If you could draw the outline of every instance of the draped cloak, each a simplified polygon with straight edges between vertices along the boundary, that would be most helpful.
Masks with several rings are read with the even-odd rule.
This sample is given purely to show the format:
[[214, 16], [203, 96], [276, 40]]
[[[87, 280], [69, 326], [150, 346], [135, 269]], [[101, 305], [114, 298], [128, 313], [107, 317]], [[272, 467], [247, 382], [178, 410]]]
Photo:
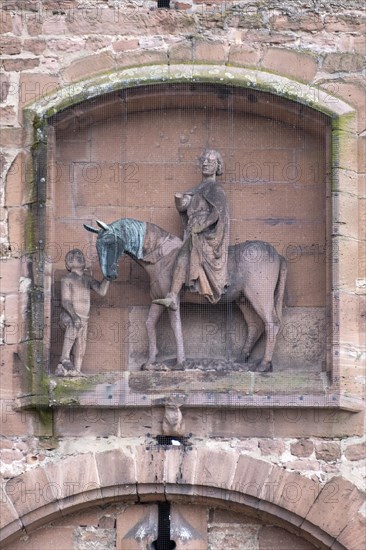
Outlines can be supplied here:
[[[189, 260], [186, 275], [186, 285], [192, 292], [198, 292], [203, 295], [212, 303], [216, 303], [227, 289], [228, 281], [227, 263], [229, 240], [229, 215], [225, 192], [221, 185], [211, 181], [199, 185], [188, 191], [184, 192], [184, 196], [190, 196], [190, 202], [185, 210], [180, 212], [185, 229], [185, 235], [183, 249], [188, 249]], [[204, 225], [208, 217], [217, 217], [216, 221], [200, 233], [193, 233], [189, 231], [195, 226]]]

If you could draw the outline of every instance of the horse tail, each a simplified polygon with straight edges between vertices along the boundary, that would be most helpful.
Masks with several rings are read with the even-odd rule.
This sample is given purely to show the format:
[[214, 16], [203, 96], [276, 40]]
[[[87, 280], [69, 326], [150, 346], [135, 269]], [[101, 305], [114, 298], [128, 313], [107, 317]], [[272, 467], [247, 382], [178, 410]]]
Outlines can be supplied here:
[[277, 316], [281, 324], [282, 321], [282, 311], [284, 299], [285, 289], [287, 274], [287, 266], [285, 258], [282, 256], [280, 256], [280, 267], [279, 272], [278, 279], [275, 291], [275, 308]]

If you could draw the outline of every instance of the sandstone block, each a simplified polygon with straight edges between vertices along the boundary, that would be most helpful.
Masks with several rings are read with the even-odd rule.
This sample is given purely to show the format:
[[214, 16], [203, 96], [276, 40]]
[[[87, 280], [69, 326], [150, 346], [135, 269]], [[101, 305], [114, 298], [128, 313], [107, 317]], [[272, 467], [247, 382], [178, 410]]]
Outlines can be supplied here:
[[2, 122], [4, 126], [11, 126], [17, 123], [17, 119], [15, 110], [13, 106], [8, 106], [6, 107], [1, 107], [0, 110], [0, 119]]
[[308, 439], [301, 439], [294, 443], [291, 443], [290, 450], [291, 448], [291, 452], [294, 456], [303, 457], [309, 457], [312, 453], [314, 449], [314, 445], [312, 441]]
[[232, 490], [241, 493], [252, 496], [256, 498], [260, 498], [260, 496], [263, 492], [269, 475], [273, 467], [270, 463], [244, 455], [240, 455], [237, 465], [232, 485]]
[[[54, 431], [56, 437], [76, 437], [81, 433], [88, 437], [94, 437], [117, 436], [119, 432], [119, 416], [116, 411], [104, 410], [96, 410], [87, 408], [79, 409], [75, 408], [73, 409], [59, 409], [54, 415]], [[59, 353], [57, 359], [59, 358]]]
[[136, 468], [135, 473], [137, 484], [154, 484], [152, 483], [162, 484], [164, 479], [164, 471], [165, 451], [162, 449], [156, 448], [158, 449], [149, 450], [141, 446], [135, 447], [135, 462]]
[[0, 73], [0, 102], [4, 102], [7, 98], [10, 86], [9, 77], [3, 73]]
[[310, 55], [279, 48], [269, 48], [263, 58], [261, 65], [263, 67], [287, 76], [296, 78], [305, 82], [312, 81], [317, 71], [317, 63], [316, 58]]
[[3, 35], [3, 34], [12, 32], [13, 25], [12, 22], [12, 18], [11, 13], [7, 12], [8, 11], [1, 10], [0, 13], [0, 34]]
[[179, 63], [183, 63], [187, 62], [189, 63], [193, 61], [193, 43], [190, 41], [183, 41], [185, 42], [180, 42], [170, 45], [168, 53], [170, 63], [172, 64]]
[[7, 174], [5, 189], [5, 202], [6, 206], [18, 206], [22, 204], [23, 188], [27, 172], [30, 172], [29, 163], [31, 157], [23, 152], [20, 152], [17, 156], [10, 167]]
[[225, 63], [226, 59], [226, 54], [224, 46], [222, 43], [211, 41], [197, 40], [194, 45], [194, 62], [202, 61], [210, 63], [216, 63], [220, 64]]
[[36, 55], [41, 55], [39, 54], [43, 53], [46, 48], [46, 41], [43, 39], [38, 38], [34, 37], [35, 38], [25, 39], [24, 42], [23, 49]]
[[260, 49], [244, 44], [232, 45], [229, 51], [228, 64], [236, 66], [256, 66], [259, 61], [260, 57]]
[[335, 15], [330, 15], [326, 16], [324, 22], [326, 31], [331, 33], [336, 32], [355, 32], [364, 33], [366, 30], [366, 17], [360, 14], [356, 17], [352, 14], [339, 14]]
[[15, 37], [3, 36], [2, 39], [0, 46], [0, 52], [1, 54], [10, 55], [16, 55], [21, 53], [22, 49], [21, 45], [21, 41], [20, 39]]
[[55, 527], [53, 524], [52, 527], [47, 527], [28, 534], [20, 539], [19, 541], [13, 542], [10, 546], [11, 550], [42, 550], [47, 548], [51, 548], [55, 549], [59, 548], [61, 543], [63, 549], [69, 549], [73, 548], [74, 540], [74, 530], [68, 526], [62, 527]]
[[346, 170], [340, 167], [337, 171], [337, 181], [334, 182], [335, 188], [334, 186], [334, 191], [340, 191], [347, 192], [352, 194], [357, 195], [358, 191], [358, 182], [359, 176], [352, 170]]
[[366, 458], [366, 443], [361, 443], [359, 444], [354, 444], [347, 447], [345, 451], [345, 457], [350, 461], [358, 461]]
[[192, 4], [184, 2], [176, 1], [175, 1], [174, 5], [175, 9], [182, 10], [187, 10], [192, 8]]
[[316, 499], [319, 492], [319, 483], [298, 474], [288, 472], [278, 467], [274, 467], [269, 474], [261, 494], [261, 499], [276, 504], [289, 511], [296, 514], [301, 517], [305, 517]]
[[320, 460], [324, 460], [328, 462], [337, 461], [340, 457], [341, 452], [340, 451], [340, 444], [335, 442], [321, 442], [315, 444], [315, 452], [316, 458]]
[[101, 37], [95, 36], [91, 36], [86, 39], [85, 44], [85, 49], [91, 51], [97, 52], [104, 48], [105, 48], [109, 47], [112, 43], [112, 37], [107, 37], [103, 36]]
[[345, 72], [349, 73], [362, 71], [364, 64], [364, 58], [361, 54], [341, 53], [329, 53], [324, 58], [323, 65], [322, 69], [330, 73], [337, 72]]
[[320, 468], [319, 462], [315, 460], [303, 459], [297, 459], [299, 460], [295, 460], [287, 462], [286, 463], [286, 468], [292, 470], [299, 471], [297, 472], [310, 471], [318, 471]]
[[107, 451], [96, 454], [96, 462], [99, 474], [100, 482], [102, 487], [117, 486], [125, 484], [130, 485], [135, 489], [135, 481], [134, 460], [130, 454], [121, 450], [110, 450], [112, 451]]
[[6, 59], [2, 62], [6, 71], [13, 71], [17, 72], [29, 70], [39, 66], [40, 62], [39, 59], [21, 58], [17, 59]]
[[59, 83], [59, 79], [57, 76], [53, 76], [41, 73], [22, 73], [20, 77], [19, 86], [19, 112], [27, 104], [41, 99], [45, 95], [49, 94], [57, 90]]
[[355, 216], [355, 212], [357, 212], [359, 204], [358, 197], [349, 193], [338, 192], [333, 194], [334, 216], [333, 215], [334, 227], [334, 233], [355, 239], [358, 239], [359, 235], [359, 225], [357, 216]]
[[23, 132], [21, 128], [2, 128], [0, 134], [0, 146], [6, 148], [6, 147], [13, 148], [20, 148], [22, 144], [22, 140]]
[[358, 145], [356, 133], [340, 130], [342, 131], [335, 131], [334, 134], [335, 143], [337, 148], [337, 153], [336, 164], [339, 168], [348, 170], [352, 170], [357, 171], [358, 167]]
[[[322, 529], [327, 533], [334, 537], [338, 537], [346, 525], [348, 525], [364, 501], [362, 493], [349, 481], [341, 477], [333, 477], [322, 489], [317, 499], [307, 514], [306, 519]], [[348, 506], [343, 506], [346, 501]]]
[[21, 266], [21, 260], [17, 259], [9, 258], [0, 260], [0, 293], [5, 294], [14, 293], [18, 292], [19, 281]]
[[[207, 449], [198, 448], [196, 457], [197, 465], [195, 475], [195, 485], [207, 485], [222, 488], [230, 488], [233, 481], [239, 455], [234, 452], [229, 454], [223, 451], [215, 451]], [[194, 453], [195, 449], [191, 452]]]
[[[357, 268], [358, 262], [358, 254], [359, 244], [357, 240], [347, 237], [334, 237], [333, 242], [333, 249], [332, 260], [334, 268], [337, 269], [337, 275], [335, 285], [335, 287], [346, 292], [355, 292], [356, 288], [356, 280], [358, 276], [358, 272]], [[343, 318], [347, 318], [353, 306], [354, 298], [351, 294], [349, 299], [342, 295], [342, 298], [347, 309], [341, 312]]]
[[344, 292], [339, 292], [339, 319], [340, 341], [343, 343], [353, 344], [357, 347], [362, 344], [362, 340], [359, 338], [364, 334], [362, 328], [364, 325], [364, 314], [366, 306], [366, 296], [351, 294]]
[[348, 82], [332, 81], [318, 85], [320, 88], [339, 97], [357, 109], [357, 130], [362, 133], [366, 127], [366, 91], [362, 85], [362, 83], [356, 79], [353, 79]]
[[133, 50], [137, 49], [139, 45], [139, 41], [136, 39], [127, 39], [125, 40], [119, 40], [115, 42], [113, 42], [112, 46], [114, 51], [119, 52], [124, 51]]
[[75, 456], [68, 457], [56, 463], [48, 465], [46, 470], [48, 487], [54, 498], [58, 498], [60, 508], [66, 508], [71, 504], [73, 505], [82, 504], [101, 495], [99, 477], [96, 462], [92, 453], [86, 453]]
[[16, 251], [24, 249], [24, 232], [25, 222], [27, 214], [27, 207], [9, 207], [8, 212], [9, 238], [10, 246]]
[[286, 32], [281, 32], [271, 31], [267, 29], [257, 29], [255, 30], [251, 30], [243, 31], [241, 38], [244, 43], [256, 43], [274, 45], [279, 45], [294, 42], [296, 37]]
[[262, 526], [258, 534], [258, 550], [286, 550], [291, 548], [291, 550], [314, 550], [315, 547], [309, 542], [298, 536], [278, 527], [270, 526]]
[[13, 504], [24, 526], [31, 525], [33, 529], [39, 521], [41, 522], [46, 512], [50, 514], [58, 514], [58, 507], [54, 501], [53, 484], [47, 477], [44, 469], [39, 467], [29, 471], [8, 481], [5, 487], [6, 494]]
[[128, 67], [158, 64], [165, 64], [168, 62], [167, 51], [165, 50], [139, 50], [135, 50], [127, 54], [123, 53], [119, 54], [116, 54], [116, 67]]
[[[188, 485], [194, 485], [196, 476], [197, 462], [196, 458], [197, 456], [197, 450], [193, 449], [190, 451], [181, 453], [179, 450], [180, 457], [177, 457], [178, 451], [172, 449], [167, 454], [166, 479], [169, 482], [173, 484]], [[178, 465], [178, 473], [176, 470]]]
[[362, 137], [360, 136], [358, 139], [358, 170], [361, 174], [366, 172], [366, 135]]
[[[0, 426], [1, 432], [3, 436], [28, 436], [34, 434], [37, 426], [37, 420], [33, 412], [29, 411], [22, 411], [22, 413], [14, 410], [14, 400], [9, 398], [0, 400], [0, 409], [1, 415]], [[7, 346], [14, 351], [15, 346]], [[18, 386], [15, 386], [18, 390]]]
[[9, 498], [7, 496], [5, 491], [0, 486], [0, 524], [1, 534], [0, 541], [4, 540], [11, 535], [22, 529], [22, 525], [18, 518], [18, 514]]
[[360, 514], [356, 514], [345, 527], [337, 538], [337, 542], [338, 542], [346, 548], [360, 549], [365, 546], [366, 538], [366, 520], [365, 516]]
[[86, 57], [75, 61], [63, 72], [63, 76], [66, 82], [78, 81], [90, 75], [106, 72], [111, 69], [113, 69], [115, 65], [113, 57], [107, 53], [100, 53], [102, 54]]
[[301, 13], [294, 15], [290, 16], [284, 15], [279, 15], [271, 17], [270, 22], [272, 28], [277, 31], [286, 31], [290, 30], [293, 31], [302, 30], [307, 32], [321, 30], [323, 27], [323, 23], [321, 18], [319, 14], [308, 12], [310, 13]]
[[179, 448], [170, 448], [166, 450], [166, 453], [164, 471], [164, 480], [166, 483], [173, 484], [181, 483], [181, 466], [186, 454], [189, 455], [188, 451], [182, 450]]
[[23, 459], [23, 453], [22, 453], [18, 450], [6, 449], [4, 449], [0, 451], [0, 460], [7, 464], [10, 464], [14, 461], [18, 461]]
[[268, 439], [263, 439], [259, 440], [259, 446], [262, 455], [273, 455], [278, 456], [282, 454], [284, 452], [285, 448], [284, 442], [280, 440]]
[[366, 50], [366, 37], [364, 36], [355, 36], [354, 39], [354, 48], [355, 52], [360, 53], [358, 54], [364, 55]]

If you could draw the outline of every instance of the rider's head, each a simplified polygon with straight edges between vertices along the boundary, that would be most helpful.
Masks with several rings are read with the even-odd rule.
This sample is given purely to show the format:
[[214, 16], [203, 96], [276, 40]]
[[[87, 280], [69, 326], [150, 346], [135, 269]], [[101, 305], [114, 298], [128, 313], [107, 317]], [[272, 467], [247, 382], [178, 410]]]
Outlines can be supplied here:
[[221, 154], [217, 151], [213, 149], [206, 149], [201, 156], [200, 161], [201, 161], [202, 169], [203, 174], [208, 176], [211, 175], [221, 175], [223, 172], [223, 160]]

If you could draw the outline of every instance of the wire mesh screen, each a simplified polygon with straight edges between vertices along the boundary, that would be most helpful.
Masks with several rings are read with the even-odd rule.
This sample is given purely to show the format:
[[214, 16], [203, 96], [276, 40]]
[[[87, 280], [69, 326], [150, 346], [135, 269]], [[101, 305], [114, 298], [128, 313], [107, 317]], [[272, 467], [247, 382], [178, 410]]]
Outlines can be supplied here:
[[[49, 152], [48, 248], [52, 273], [52, 323], [49, 368], [52, 374], [64, 358], [65, 328], [60, 321], [65, 312], [62, 294], [65, 279], [72, 282], [72, 273], [64, 261], [69, 250], [80, 249], [85, 261], [85, 286], [78, 315], [84, 322], [85, 353], [82, 359], [81, 374], [90, 376], [128, 371], [138, 374], [144, 364], [159, 372], [186, 368], [184, 380], [170, 384], [171, 391], [193, 391], [197, 384], [213, 392], [220, 387], [219, 376], [227, 372], [229, 390], [239, 390], [252, 366], [260, 363], [266, 352], [266, 338], [275, 339], [272, 361], [273, 371], [281, 374], [279, 383], [289, 391], [302, 384], [320, 385], [326, 359], [327, 273], [326, 266], [326, 204], [327, 118], [303, 106], [266, 93], [229, 86], [191, 83], [151, 85], [112, 93], [80, 104], [58, 114], [50, 122], [54, 137]], [[170, 288], [179, 250], [188, 237], [174, 196], [199, 187], [203, 180], [201, 157], [204, 150], [217, 150], [223, 158], [223, 171], [215, 177], [227, 200], [230, 248], [222, 251], [228, 258], [227, 283], [215, 305], [199, 292], [199, 286], [188, 288], [188, 275], [179, 295], [183, 340], [178, 351], [172, 309], [161, 305], [161, 316], [149, 333], [146, 326], [151, 304], [153, 299], [165, 297]], [[272, 330], [276, 315], [257, 304], [277, 289], [268, 266], [256, 271], [262, 298], [249, 297], [244, 288], [242, 260], [253, 267], [263, 260], [264, 249], [258, 241], [269, 243], [287, 263], [287, 277], [281, 326], [278, 333]], [[104, 296], [99, 291], [104, 276], [95, 245], [107, 226], [113, 229], [102, 252], [105, 264], [114, 269], [113, 278]], [[244, 345], [250, 329], [253, 341], [249, 355]], [[70, 363], [75, 362], [75, 345], [70, 352]], [[122, 219], [134, 220], [126, 224], [113, 224]], [[145, 380], [143, 389], [154, 391]], [[94, 228], [94, 232], [85, 230], [84, 224]], [[157, 353], [153, 350], [156, 331]], [[133, 383], [138, 387], [141, 383], [137, 377]], [[245, 306], [252, 311], [244, 316]]]

